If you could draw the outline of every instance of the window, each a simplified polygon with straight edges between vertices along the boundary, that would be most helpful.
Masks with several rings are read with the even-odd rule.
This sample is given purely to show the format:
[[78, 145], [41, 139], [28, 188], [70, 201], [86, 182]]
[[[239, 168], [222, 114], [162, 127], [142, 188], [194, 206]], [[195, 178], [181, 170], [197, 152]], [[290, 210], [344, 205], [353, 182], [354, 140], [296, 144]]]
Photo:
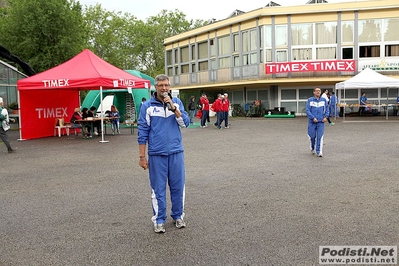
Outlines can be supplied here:
[[255, 90], [248, 90], [247, 93], [247, 102], [251, 103], [255, 101], [256, 100], [258, 100], [257, 93], [257, 91]]
[[276, 61], [279, 62], [286, 62], [287, 60], [287, 50], [277, 50], [276, 53]]
[[281, 100], [296, 100], [296, 89], [288, 89], [286, 90], [281, 90]]
[[257, 64], [257, 54], [255, 53], [249, 53], [251, 54], [247, 54], [243, 55], [243, 65], [246, 65]]
[[370, 46], [360, 46], [359, 49], [359, 58], [376, 57], [380, 57], [380, 46], [378, 45]]
[[257, 37], [256, 30], [250, 30], [250, 38], [249, 40], [250, 44], [249, 42], [250, 51], [252, 51], [256, 50], [258, 46], [257, 43]]
[[399, 19], [395, 18], [390, 18], [392, 19], [385, 19], [384, 22], [384, 41], [398, 41], [399, 39]]
[[[368, 99], [369, 100], [373, 98], [378, 98], [378, 89], [368, 89], [364, 91], [362, 91], [359, 93], [365, 92], [366, 94], [366, 96]], [[359, 97], [360, 99], [360, 96]]]
[[191, 60], [195, 60], [196, 58], [195, 45], [192, 45], [191, 48]]
[[167, 65], [171, 65], [173, 64], [172, 59], [172, 50], [170, 50], [166, 52], [166, 57]]
[[[220, 58], [219, 61], [219, 68], [229, 68], [230, 66], [230, 57], [226, 57], [224, 58]], [[213, 67], [212, 69], [214, 69]]]
[[343, 91], [345, 100], [346, 99], [355, 98], [356, 98], [356, 99], [361, 97], [358, 97], [358, 90], [356, 89], [348, 89]]
[[305, 48], [303, 49], [292, 49], [292, 55], [293, 61], [299, 60], [300, 61], [307, 60], [311, 60], [312, 58], [312, 49], [310, 48]]
[[268, 90], [258, 90], [258, 98], [263, 101], [263, 102], [268, 101]]
[[260, 62], [258, 63], [264, 63], [264, 50], [261, 50], [260, 53]]
[[188, 73], [189, 73], [189, 64], [185, 64], [187, 65], [181, 65], [181, 74]]
[[174, 64], [177, 64], [179, 62], [178, 58], [179, 60], [178, 55], [178, 49], [174, 49], [173, 51], [174, 55]]
[[359, 43], [370, 42], [381, 42], [381, 20], [376, 19], [378, 20], [359, 20]]
[[342, 42], [345, 43], [353, 43], [354, 39], [354, 22], [352, 21], [343, 21], [342, 24]]
[[187, 45], [186, 47], [182, 47], [180, 50], [180, 63], [184, 62], [188, 62], [189, 60], [189, 49]]
[[231, 53], [230, 44], [230, 36], [228, 35], [229, 36], [220, 37], [218, 40], [218, 56], [227, 55]]
[[316, 41], [315, 39], [316, 44], [336, 44], [337, 42], [337, 23], [335, 22], [326, 22], [324, 23], [316, 23], [315, 26], [316, 31], [315, 36], [316, 34]]
[[334, 47], [324, 47], [320, 48], [316, 48], [316, 59], [336, 59], [336, 48]]
[[299, 99], [307, 99], [313, 96], [313, 89], [299, 89]]
[[210, 60], [211, 68], [212, 70], [216, 70], [217, 68], [216, 61], [217, 60], [214, 59]]
[[167, 71], [168, 76], [173, 76], [173, 67], [169, 67], [168, 66]]
[[256, 30], [250, 30], [242, 33], [243, 47], [243, 52], [247, 52], [256, 50], [258, 46], [257, 43], [257, 37]]
[[385, 56], [389, 57], [394, 56], [399, 56], [399, 45], [386, 45], [385, 48]]
[[256, 64], [258, 63], [258, 59], [256, 51], [258, 46], [257, 43], [257, 37], [256, 30], [252, 30], [246, 31], [242, 33], [243, 39], [243, 65], [247, 65]]
[[243, 52], [248, 52], [249, 50], [249, 33], [247, 32], [243, 32], [242, 34]]
[[[389, 89], [389, 98], [393, 98], [397, 99], [396, 98], [398, 94], [398, 90], [396, 89]], [[381, 87], [380, 91], [381, 89], [381, 99], [385, 99], [386, 101], [387, 95], [387, 89], [382, 89]]]
[[265, 62], [272, 62], [272, 50], [270, 49], [266, 49], [265, 54], [266, 57]]
[[233, 50], [234, 52], [238, 52], [239, 50], [239, 34], [234, 34], [233, 37]]
[[237, 66], [238, 66], [242, 65], [240, 63], [239, 56], [235, 55], [234, 57], [233, 55], [233, 60], [235, 68]]
[[243, 102], [243, 91], [234, 91], [230, 94], [232, 94], [232, 98], [233, 98], [235, 103], [242, 102]]
[[345, 47], [343, 48], [342, 49], [342, 59], [354, 59], [353, 47]]
[[272, 47], [272, 29], [270, 25], [266, 25], [268, 26], [264, 26], [265, 30], [265, 37], [264, 39], [265, 47]]
[[292, 41], [292, 45], [311, 45], [313, 42], [313, 33], [312, 24], [295, 24], [291, 26]]
[[210, 39], [209, 41], [210, 49], [210, 56], [212, 57], [216, 56], [216, 47], [214, 41], [214, 39]]
[[202, 42], [204, 43], [199, 43], [198, 46], [198, 59], [204, 59], [208, 58], [208, 47], [207, 42]]
[[204, 71], [208, 70], [208, 61], [203, 61], [205, 62], [199, 62], [199, 71]]
[[276, 26], [276, 31], [275, 35], [276, 46], [286, 46], [287, 44], [287, 26], [285, 25], [278, 25], [280, 26]]

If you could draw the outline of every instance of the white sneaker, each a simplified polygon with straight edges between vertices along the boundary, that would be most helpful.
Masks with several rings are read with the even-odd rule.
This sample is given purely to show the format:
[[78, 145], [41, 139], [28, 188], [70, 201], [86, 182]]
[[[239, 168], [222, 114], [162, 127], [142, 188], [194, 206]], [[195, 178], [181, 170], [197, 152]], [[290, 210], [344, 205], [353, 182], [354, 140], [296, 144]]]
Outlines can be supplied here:
[[186, 226], [186, 225], [183, 219], [178, 219], [173, 221], [176, 227], [177, 228], [179, 229], [187, 227]]
[[154, 226], [154, 232], [157, 233], [165, 233], [165, 229], [164, 224], [157, 224], [155, 225]]
[[321, 154], [317, 154], [317, 157], [322, 157], [324, 156], [320, 153]]
[[95, 131], [94, 133], [97, 137], [98, 134], [99, 133]]
[[314, 155], [316, 153], [315, 150], [311, 150], [312, 155]]

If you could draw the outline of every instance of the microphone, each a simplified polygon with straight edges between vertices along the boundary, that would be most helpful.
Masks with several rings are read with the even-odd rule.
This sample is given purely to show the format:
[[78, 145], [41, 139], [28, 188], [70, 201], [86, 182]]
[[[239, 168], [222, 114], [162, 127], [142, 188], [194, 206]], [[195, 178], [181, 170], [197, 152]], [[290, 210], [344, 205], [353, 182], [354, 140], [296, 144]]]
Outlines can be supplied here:
[[[166, 103], [168, 109], [171, 110], [172, 110], [171, 106], [169, 102]], [[168, 93], [166, 92], [165, 91], [162, 95], [164, 99], [166, 96], [168, 96]]]

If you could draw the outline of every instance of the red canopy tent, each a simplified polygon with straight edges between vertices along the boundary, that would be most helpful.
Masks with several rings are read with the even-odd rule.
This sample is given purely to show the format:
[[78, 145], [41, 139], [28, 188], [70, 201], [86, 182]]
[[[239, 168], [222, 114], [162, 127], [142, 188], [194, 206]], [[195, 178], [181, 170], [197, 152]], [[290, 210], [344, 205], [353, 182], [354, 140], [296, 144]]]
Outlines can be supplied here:
[[75, 108], [80, 106], [79, 90], [96, 90], [100, 89], [102, 98], [102, 89], [144, 88], [150, 88], [150, 81], [132, 75], [114, 66], [103, 60], [89, 50], [86, 49], [71, 59], [51, 69], [27, 78], [17, 81], [18, 92], [19, 96], [20, 118], [20, 139], [30, 139], [51, 136], [54, 134], [54, 123], [56, 118], [64, 118], [68, 122]]

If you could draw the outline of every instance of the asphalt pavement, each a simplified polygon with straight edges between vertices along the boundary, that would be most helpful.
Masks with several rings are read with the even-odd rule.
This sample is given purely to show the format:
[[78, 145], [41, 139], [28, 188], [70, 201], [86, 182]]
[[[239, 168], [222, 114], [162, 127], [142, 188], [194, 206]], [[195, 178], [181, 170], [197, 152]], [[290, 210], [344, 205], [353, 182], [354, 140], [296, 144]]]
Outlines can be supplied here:
[[151, 219], [152, 214], [148, 173], [138, 166], [137, 129], [132, 135], [129, 128], [124, 128], [121, 135], [105, 135], [106, 143], [100, 143], [101, 137], [69, 139], [65, 136], [19, 141], [18, 131], [10, 131], [11, 145], [18, 148], [16, 153], [8, 154], [4, 143], [0, 145], [0, 265], [240, 265], [318, 265], [319, 246], [357, 245], [362, 246], [398, 245], [399, 227], [399, 176], [398, 172], [399, 152], [399, 117], [370, 117], [338, 119], [333, 127], [326, 124], [323, 153], [325, 157], [319, 158], [310, 153], [307, 132], [307, 121], [305, 117], [286, 119], [246, 118], [230, 118], [230, 129], [219, 130], [213, 127], [182, 129], [185, 149], [186, 180], [185, 229], [175, 229], [169, 216], [165, 234], [154, 234]]

